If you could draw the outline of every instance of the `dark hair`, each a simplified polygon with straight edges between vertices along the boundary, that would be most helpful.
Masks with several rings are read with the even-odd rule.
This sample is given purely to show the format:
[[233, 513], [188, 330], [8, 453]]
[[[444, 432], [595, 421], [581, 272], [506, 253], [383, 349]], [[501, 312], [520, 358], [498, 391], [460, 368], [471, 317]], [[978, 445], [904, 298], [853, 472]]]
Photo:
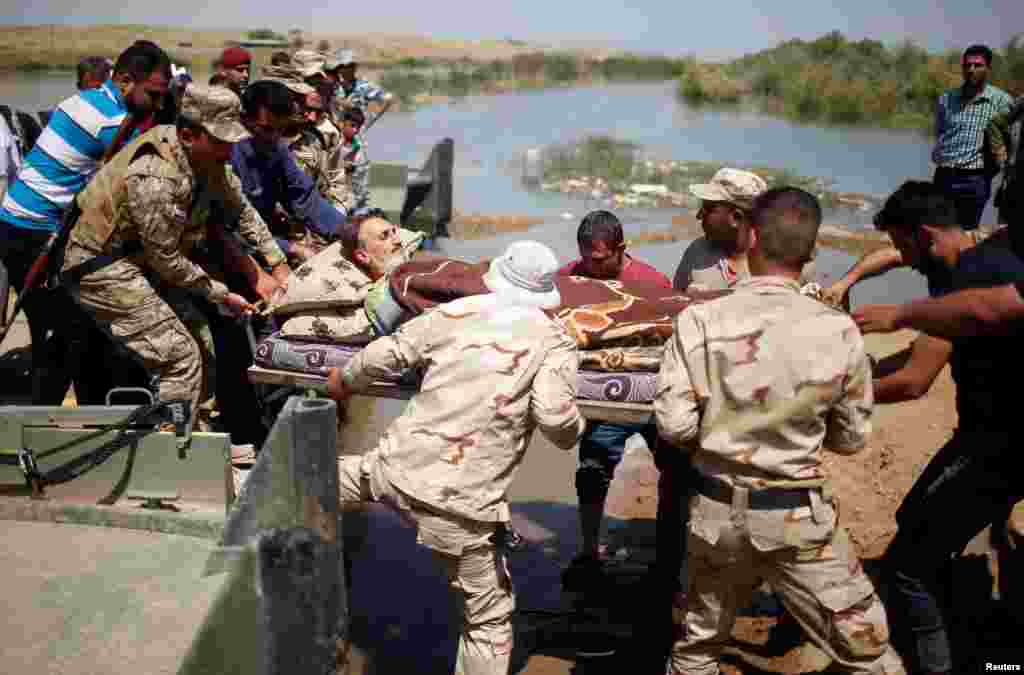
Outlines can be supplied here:
[[226, 76], [222, 73], [216, 72], [208, 79], [208, 86], [218, 86], [225, 87], [228, 81]]
[[147, 41], [138, 41], [120, 54], [114, 66], [113, 73], [118, 74], [129, 74], [136, 81], [141, 81], [147, 79], [156, 71], [162, 71], [170, 80], [171, 76], [171, 63], [167, 54], [154, 43]]
[[245, 90], [241, 98], [243, 113], [248, 116], [256, 115], [260, 109], [266, 109], [272, 114], [278, 116], [291, 116], [294, 110], [291, 92], [284, 84], [274, 81], [262, 80], [249, 85]]
[[291, 57], [289, 53], [285, 51], [279, 51], [272, 54], [270, 60], [270, 65], [277, 66], [286, 66], [291, 64]]
[[987, 46], [979, 44], [969, 46], [964, 52], [961, 61], [963, 64], [969, 56], [983, 56], [987, 66], [991, 66], [994, 55], [992, 50]]
[[601, 241], [616, 245], [624, 244], [624, 237], [622, 225], [618, 218], [610, 212], [605, 210], [596, 210], [587, 214], [580, 223], [577, 233], [577, 241], [580, 247], [589, 247], [596, 241]]
[[766, 260], [798, 271], [812, 256], [822, 218], [822, 211], [819, 201], [813, 194], [795, 187], [780, 187], [766, 190], [754, 200], [751, 219], [757, 230], [757, 247]]
[[339, 228], [338, 235], [346, 255], [351, 256], [357, 249], [365, 248], [367, 242], [361, 239], [361, 230], [363, 223], [371, 219], [380, 219], [387, 220], [387, 214], [383, 209], [375, 208], [358, 209], [350, 215], [349, 219]]
[[362, 127], [365, 122], [366, 117], [362, 110], [355, 108], [348, 108], [343, 114], [342, 121], [352, 121], [360, 127]]
[[946, 228], [959, 227], [959, 220], [955, 204], [942, 190], [929, 181], [906, 181], [888, 198], [882, 208], [873, 219], [874, 224], [879, 230], [886, 231], [896, 229], [910, 231], [915, 231], [925, 224]]
[[94, 56], [82, 58], [77, 65], [77, 80], [79, 84], [88, 76], [93, 76], [102, 79], [107, 79], [101, 76], [108, 76], [110, 72], [110, 65], [106, 57]]

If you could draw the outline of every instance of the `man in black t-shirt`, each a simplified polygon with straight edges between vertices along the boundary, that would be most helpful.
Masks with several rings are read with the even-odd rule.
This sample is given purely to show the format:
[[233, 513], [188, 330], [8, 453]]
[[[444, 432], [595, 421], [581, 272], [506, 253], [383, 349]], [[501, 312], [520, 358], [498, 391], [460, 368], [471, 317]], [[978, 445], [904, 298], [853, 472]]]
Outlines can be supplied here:
[[[889, 608], [892, 626], [909, 628], [913, 666], [923, 673], [955, 672], [940, 599], [950, 584], [941, 575], [951, 555], [959, 553], [976, 534], [993, 522], [1001, 522], [1024, 491], [1012, 470], [1015, 399], [1010, 395], [1024, 374], [1024, 357], [1014, 336], [991, 335], [982, 337], [927, 338], [931, 358], [910, 356], [903, 379], [926, 378], [925, 387], [907, 386], [904, 399], [921, 395], [941, 369], [947, 356], [957, 388], [958, 427], [952, 439], [939, 451], [916, 482], [896, 513], [899, 530], [885, 554], [886, 575], [894, 591]], [[978, 244], [959, 227], [954, 204], [930, 183], [907, 182], [889, 198], [874, 222], [889, 234], [905, 262], [927, 276], [930, 294], [935, 297], [959, 291], [1024, 283], [1024, 261], [998, 240]], [[898, 372], [875, 382], [879, 400], [901, 400], [895, 383], [901, 382]]]

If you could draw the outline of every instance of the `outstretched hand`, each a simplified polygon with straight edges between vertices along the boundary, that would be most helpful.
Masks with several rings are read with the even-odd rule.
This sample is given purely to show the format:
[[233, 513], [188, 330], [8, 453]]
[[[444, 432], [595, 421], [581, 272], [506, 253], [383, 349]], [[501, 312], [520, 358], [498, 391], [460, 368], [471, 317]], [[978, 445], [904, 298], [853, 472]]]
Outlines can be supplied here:
[[244, 297], [236, 293], [229, 293], [224, 299], [223, 304], [232, 314], [238, 317], [248, 316], [256, 312], [257, 308]]
[[861, 305], [850, 314], [863, 333], [889, 333], [898, 330], [897, 320], [900, 306], [892, 304]]

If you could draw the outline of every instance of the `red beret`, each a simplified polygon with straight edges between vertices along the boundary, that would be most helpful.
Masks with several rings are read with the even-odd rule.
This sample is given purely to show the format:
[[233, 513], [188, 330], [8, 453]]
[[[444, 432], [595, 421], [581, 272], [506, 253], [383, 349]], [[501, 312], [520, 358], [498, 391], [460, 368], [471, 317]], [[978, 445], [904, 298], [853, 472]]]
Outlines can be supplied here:
[[243, 64], [250, 64], [252, 60], [250, 53], [241, 47], [234, 46], [224, 49], [221, 55], [221, 62], [224, 68], [233, 68]]

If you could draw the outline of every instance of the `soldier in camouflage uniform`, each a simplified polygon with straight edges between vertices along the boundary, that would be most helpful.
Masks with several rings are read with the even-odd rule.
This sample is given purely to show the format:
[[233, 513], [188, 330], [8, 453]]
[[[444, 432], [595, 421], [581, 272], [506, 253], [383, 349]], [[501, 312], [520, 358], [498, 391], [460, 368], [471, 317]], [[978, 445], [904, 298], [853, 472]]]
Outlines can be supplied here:
[[349, 212], [369, 207], [369, 163], [365, 148], [365, 140], [360, 133], [367, 119], [366, 107], [370, 101], [390, 101], [381, 90], [371, 87], [372, 91], [366, 90], [365, 83], [360, 90], [366, 95], [360, 98], [354, 94], [347, 103], [338, 108], [338, 87], [330, 94], [328, 89], [339, 86], [333, 82], [343, 67], [337, 55], [329, 57], [325, 63], [323, 55], [308, 51], [298, 51], [293, 58], [293, 69], [311, 86], [321, 93], [327, 113], [315, 128], [323, 140], [328, 155], [326, 172], [332, 196]]
[[817, 646], [827, 652], [845, 673], [902, 673], [902, 665], [890, 646], [886, 613], [838, 520], [838, 509], [822, 467], [822, 446], [844, 454], [862, 450], [869, 432], [872, 403], [871, 370], [860, 333], [849, 317], [800, 294], [797, 279], [814, 246], [822, 211], [814, 196], [794, 188], [770, 190], [756, 200], [753, 215], [754, 245], [748, 258], [753, 277], [737, 284], [732, 295], [687, 308], [677, 316], [660, 371], [654, 405], [660, 436], [670, 444], [693, 455], [695, 493], [690, 502], [688, 593], [677, 595], [674, 612], [677, 634], [666, 671], [671, 674], [713, 675], [719, 672], [717, 658], [729, 638], [737, 608], [744, 607], [753, 580], [764, 576]]
[[[219, 236], [219, 226], [236, 220], [252, 244], [280, 267], [284, 257], [257, 213], [245, 201], [223, 169], [234, 143], [248, 135], [239, 122], [239, 99], [227, 88], [190, 85], [183, 95], [178, 126], [158, 126], [132, 142], [99, 172], [77, 201], [82, 212], [70, 231], [62, 272], [74, 297], [107, 332], [131, 351], [154, 376], [160, 401], [188, 401], [194, 409], [202, 387], [202, 356], [195, 339], [165, 298], [172, 296], [176, 305], [182, 301], [180, 289], [236, 314], [253, 311], [252, 305], [189, 259], [211, 234]], [[225, 255], [235, 249], [225, 243]]]
[[552, 251], [535, 242], [517, 242], [492, 263], [485, 282], [492, 293], [455, 300], [403, 325], [392, 335], [375, 340], [340, 371], [332, 371], [327, 384], [332, 395], [342, 406], [351, 394], [378, 379], [424, 366], [422, 386], [402, 415], [386, 431], [377, 448], [364, 455], [339, 459], [341, 504], [381, 501], [416, 524], [419, 542], [436, 553], [461, 604], [463, 619], [455, 673], [471, 675], [506, 675], [513, 644], [511, 617], [515, 603], [500, 533], [511, 518], [506, 493], [537, 426], [554, 445], [567, 450], [575, 446], [584, 425], [575, 401], [578, 358], [574, 340], [541, 309], [557, 306], [561, 301], [553, 280], [559, 264]]

